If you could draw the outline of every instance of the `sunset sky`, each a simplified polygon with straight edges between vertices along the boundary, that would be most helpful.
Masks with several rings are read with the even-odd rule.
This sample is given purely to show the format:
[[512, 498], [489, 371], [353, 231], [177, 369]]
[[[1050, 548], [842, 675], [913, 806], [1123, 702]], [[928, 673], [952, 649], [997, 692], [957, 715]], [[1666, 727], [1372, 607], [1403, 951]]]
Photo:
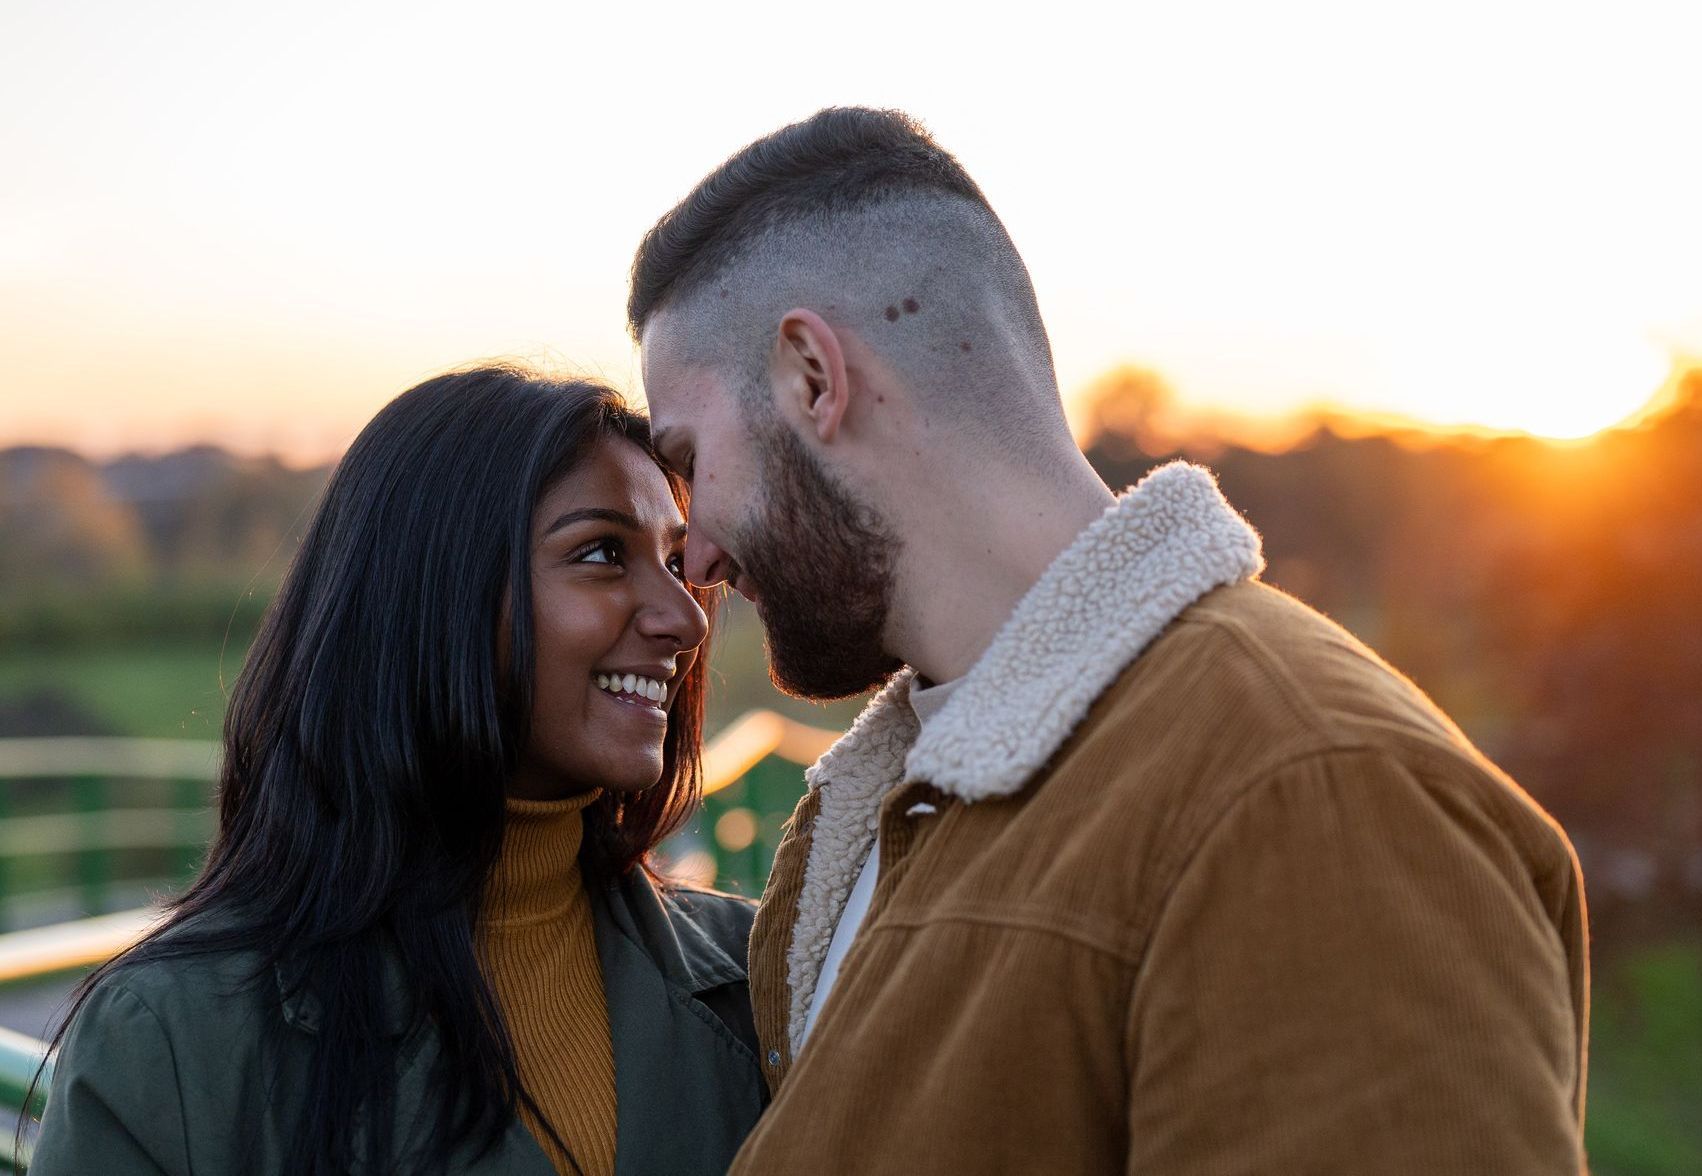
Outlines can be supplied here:
[[1696, 85], [1702, 4], [1170, 3], [1000, 6], [706, 4], [105, 2], [6, 0], [0, 32], [0, 444], [52, 441], [102, 453], [207, 440], [309, 460], [337, 453], [381, 402], [432, 371], [485, 356], [516, 356], [594, 372], [636, 392], [637, 363], [621, 317], [630, 253], [644, 229], [710, 167], [749, 139], [831, 102], [900, 106], [922, 118], [980, 181], [1030, 263], [1069, 396], [1121, 363], [1157, 369], [1189, 407], [1269, 415], [1318, 404], [1565, 436], [1584, 435], [1637, 411], [1680, 359], [1702, 356], [1702, 99]]

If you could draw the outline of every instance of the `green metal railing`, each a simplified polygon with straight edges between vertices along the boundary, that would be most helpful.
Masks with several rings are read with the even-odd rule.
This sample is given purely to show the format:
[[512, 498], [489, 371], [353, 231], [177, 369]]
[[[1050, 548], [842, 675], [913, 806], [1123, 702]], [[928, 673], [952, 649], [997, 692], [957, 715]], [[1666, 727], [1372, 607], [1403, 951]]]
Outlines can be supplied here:
[[[49, 738], [0, 740], [0, 929], [18, 923], [20, 908], [29, 903], [91, 916], [50, 927], [0, 934], [0, 983], [38, 980], [83, 969], [115, 954], [137, 938], [154, 916], [148, 910], [106, 914], [126, 882], [132, 892], [171, 890], [194, 874], [212, 830], [212, 786], [217, 777], [218, 745], [207, 741], [133, 739]], [[40, 1068], [42, 1077], [26, 1113], [39, 1116], [51, 1081], [52, 1064], [42, 1069], [46, 1044], [25, 1034], [0, 1027], [0, 1105], [11, 1114], [0, 1117], [0, 1170], [16, 1170], [13, 1123], [26, 1112], [25, 1097]]]
[[213, 828], [212, 789], [218, 771], [218, 745], [209, 741], [89, 738], [0, 739], [0, 929], [17, 924], [20, 901], [69, 903], [79, 914], [96, 915], [110, 909], [118, 881], [128, 881], [133, 888], [171, 889], [193, 875]]
[[[122, 951], [143, 934], [158, 912], [148, 908], [106, 913], [123, 885], [170, 891], [193, 877], [213, 829], [212, 788], [218, 776], [218, 745], [202, 740], [75, 739], [0, 739], [0, 930], [12, 923], [19, 899], [69, 899], [85, 917], [31, 930], [0, 933], [0, 985], [81, 971]], [[802, 788], [801, 767], [817, 758], [838, 734], [801, 725], [768, 711], [752, 711], [722, 730], [704, 749], [704, 810], [693, 828], [663, 847], [664, 867], [679, 876], [752, 895], [759, 893], [785, 822]], [[0, 1027], [0, 1108], [23, 1115], [25, 1092], [47, 1052], [44, 1042]], [[10, 1124], [0, 1115], [0, 1170], [15, 1169]], [[48, 1083], [45, 1078], [27, 1113], [39, 1115]], [[139, 803], [138, 792], [146, 788], [155, 804]]]
[[[15, 1146], [16, 1134], [13, 1128], [16, 1118], [26, 1113], [26, 1096], [28, 1096], [27, 1115], [39, 1116], [44, 1106], [52, 1075], [51, 1062], [42, 1070], [46, 1049], [45, 1043], [8, 1029], [0, 1028], [0, 1103], [12, 1113], [0, 1118], [0, 1171], [14, 1171], [20, 1166]], [[31, 1089], [39, 1069], [41, 1077]]]

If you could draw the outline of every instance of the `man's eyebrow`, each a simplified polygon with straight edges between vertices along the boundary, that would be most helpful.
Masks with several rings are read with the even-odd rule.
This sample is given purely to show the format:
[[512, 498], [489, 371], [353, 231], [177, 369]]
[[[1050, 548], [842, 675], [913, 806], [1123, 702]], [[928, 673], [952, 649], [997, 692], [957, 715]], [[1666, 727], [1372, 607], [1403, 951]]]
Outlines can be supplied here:
[[670, 437], [675, 431], [670, 427], [663, 427], [653, 431], [652, 438], [652, 445], [656, 453], [668, 467], [676, 472], [683, 472], [676, 469], [675, 462], [669, 455]]

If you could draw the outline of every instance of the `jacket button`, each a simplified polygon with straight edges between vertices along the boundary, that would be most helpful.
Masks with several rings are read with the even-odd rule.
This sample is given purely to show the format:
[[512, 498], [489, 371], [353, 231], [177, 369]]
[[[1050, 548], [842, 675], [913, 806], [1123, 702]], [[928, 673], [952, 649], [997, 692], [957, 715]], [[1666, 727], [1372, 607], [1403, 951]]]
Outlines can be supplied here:
[[780, 1066], [781, 1058], [780, 1050], [775, 1049], [769, 1051], [767, 1058], [768, 1064], [772, 1067]]

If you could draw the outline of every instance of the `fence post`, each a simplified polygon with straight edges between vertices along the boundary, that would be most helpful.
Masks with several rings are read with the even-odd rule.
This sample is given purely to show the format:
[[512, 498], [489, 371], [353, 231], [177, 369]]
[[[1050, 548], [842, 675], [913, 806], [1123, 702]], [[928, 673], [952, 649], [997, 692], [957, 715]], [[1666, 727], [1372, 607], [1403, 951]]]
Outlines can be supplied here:
[[178, 781], [176, 798], [178, 827], [182, 836], [182, 845], [177, 856], [177, 882], [180, 889], [195, 877], [205, 859], [206, 850], [204, 846], [198, 846], [194, 835], [199, 831], [199, 816], [202, 810], [209, 807], [209, 798], [203, 782], [191, 778]]
[[747, 781], [742, 777], [714, 794], [706, 798], [704, 807], [705, 839], [716, 862], [717, 870], [715, 885], [739, 893], [747, 893], [748, 880], [738, 853], [723, 840], [721, 820], [725, 815], [743, 804]]
[[[751, 774], [752, 794], [749, 802], [759, 817], [761, 833], [757, 844], [759, 857], [757, 868], [766, 871], [778, 846], [780, 828], [793, 812], [804, 791], [803, 767], [777, 757], [770, 757], [755, 767]], [[765, 873], [762, 882], [767, 882]]]
[[[76, 854], [78, 881], [85, 915], [104, 914], [111, 874], [110, 856], [106, 847], [92, 837]], [[93, 831], [107, 806], [107, 785], [104, 777], [84, 776], [73, 780], [74, 805], [85, 831]]]
[[[12, 930], [12, 916], [11, 861], [9, 856], [0, 853], [0, 932]], [[10, 804], [12, 797], [13, 783], [10, 779], [0, 780], [0, 826], [10, 815]]]

